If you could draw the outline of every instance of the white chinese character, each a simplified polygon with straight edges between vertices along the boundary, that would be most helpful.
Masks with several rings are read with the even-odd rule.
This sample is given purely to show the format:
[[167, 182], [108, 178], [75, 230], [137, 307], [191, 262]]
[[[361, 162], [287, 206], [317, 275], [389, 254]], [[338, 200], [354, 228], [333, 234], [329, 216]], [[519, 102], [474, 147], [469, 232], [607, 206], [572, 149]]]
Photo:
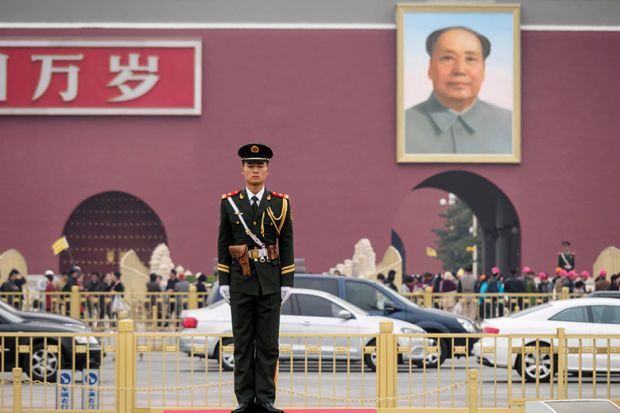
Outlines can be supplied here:
[[0, 101], [6, 101], [7, 93], [7, 64], [8, 56], [4, 54], [0, 54]]
[[37, 100], [45, 93], [50, 83], [52, 74], [57, 73], [63, 73], [67, 74], [67, 89], [63, 92], [59, 92], [64, 102], [70, 101], [76, 98], [78, 91], [78, 73], [80, 69], [77, 65], [73, 65], [58, 67], [54, 67], [54, 61], [81, 61], [84, 57], [83, 53], [74, 55], [33, 55], [31, 59], [34, 62], [41, 61], [41, 72], [38, 84], [32, 100]]
[[[129, 53], [129, 64], [126, 66], [121, 66], [121, 57], [114, 55], [110, 57], [110, 71], [113, 73], [121, 72], [108, 84], [108, 87], [119, 87], [121, 94], [108, 100], [111, 102], [121, 102], [135, 99], [149, 92], [158, 81], [160, 77], [156, 73], [158, 70], [158, 56], [148, 56], [146, 66], [140, 66], [139, 61], [141, 54]], [[125, 83], [139, 81], [141, 82], [133, 88]], [[145, 74], [136, 74], [133, 72], [142, 72], [148, 72]]]

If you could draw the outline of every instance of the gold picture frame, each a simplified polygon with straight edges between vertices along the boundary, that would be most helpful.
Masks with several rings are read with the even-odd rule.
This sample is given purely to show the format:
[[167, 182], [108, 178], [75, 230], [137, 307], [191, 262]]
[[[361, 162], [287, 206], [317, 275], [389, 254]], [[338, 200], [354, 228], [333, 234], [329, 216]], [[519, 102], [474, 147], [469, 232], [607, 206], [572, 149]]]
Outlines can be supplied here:
[[396, 10], [397, 34], [397, 163], [521, 163], [520, 5], [458, 5], [398, 4]]

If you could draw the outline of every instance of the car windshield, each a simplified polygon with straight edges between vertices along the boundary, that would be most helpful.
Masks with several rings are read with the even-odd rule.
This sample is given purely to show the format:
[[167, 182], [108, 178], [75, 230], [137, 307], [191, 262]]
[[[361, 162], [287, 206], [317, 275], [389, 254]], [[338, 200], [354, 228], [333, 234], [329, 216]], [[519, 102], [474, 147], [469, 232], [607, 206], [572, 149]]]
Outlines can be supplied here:
[[222, 299], [220, 299], [220, 300], [214, 303], [212, 302], [210, 305], [208, 302], [207, 307], [211, 309], [216, 308], [220, 306], [225, 304], [225, 301]]
[[547, 308], [551, 307], [551, 304], [547, 303], [528, 308], [524, 310], [514, 313], [511, 314], [507, 317], [512, 318], [517, 318], [536, 312], [541, 310]]
[[212, 286], [207, 298], [206, 305], [207, 307], [210, 306], [216, 302], [216, 297], [219, 301], [221, 298], [221, 296], [219, 296], [219, 282], [215, 281]]
[[330, 294], [329, 300], [342, 307], [354, 314], [357, 315], [368, 315], [370, 314], [359, 307], [351, 303], [336, 296]]
[[388, 288], [385, 285], [378, 283], [375, 284], [387, 295], [392, 298], [395, 298], [402, 303], [409, 305], [412, 305], [416, 307], [419, 307], [416, 303], [404, 296], [399, 293], [396, 293], [392, 290]]
[[4, 301], [2, 300], [0, 300], [0, 308], [4, 310], [13, 314], [17, 315], [17, 310], [13, 307]]
[[13, 324], [14, 323], [23, 323], [25, 320], [21, 317], [17, 315], [17, 314], [10, 311], [8, 311], [4, 308], [0, 308], [0, 317], [1, 317], [9, 323]]

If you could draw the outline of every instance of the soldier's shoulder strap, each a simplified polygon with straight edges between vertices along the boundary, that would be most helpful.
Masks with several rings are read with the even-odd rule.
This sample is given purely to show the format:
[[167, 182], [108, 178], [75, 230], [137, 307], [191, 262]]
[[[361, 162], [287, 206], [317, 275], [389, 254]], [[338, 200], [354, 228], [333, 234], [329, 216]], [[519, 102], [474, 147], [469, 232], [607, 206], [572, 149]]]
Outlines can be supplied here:
[[231, 192], [222, 194], [221, 199], [226, 199], [234, 196], [240, 193], [241, 191], [239, 190]]
[[285, 199], [289, 199], [289, 196], [287, 194], [275, 192], [272, 191], [271, 194], [274, 196]]

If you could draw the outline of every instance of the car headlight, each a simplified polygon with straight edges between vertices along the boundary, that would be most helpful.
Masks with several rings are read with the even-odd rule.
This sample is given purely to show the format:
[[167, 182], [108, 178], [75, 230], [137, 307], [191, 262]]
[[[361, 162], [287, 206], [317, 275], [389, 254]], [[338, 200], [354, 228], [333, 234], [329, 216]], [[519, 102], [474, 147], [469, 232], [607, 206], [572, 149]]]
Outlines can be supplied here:
[[98, 340], [95, 337], [91, 336], [85, 337], [87, 336], [77, 336], [76, 335], [75, 340], [78, 344], [99, 344]]
[[470, 333], [476, 333], [477, 331], [476, 327], [474, 325], [471, 321], [461, 318], [457, 318], [457, 320], [461, 325], [464, 329], [466, 331]]

